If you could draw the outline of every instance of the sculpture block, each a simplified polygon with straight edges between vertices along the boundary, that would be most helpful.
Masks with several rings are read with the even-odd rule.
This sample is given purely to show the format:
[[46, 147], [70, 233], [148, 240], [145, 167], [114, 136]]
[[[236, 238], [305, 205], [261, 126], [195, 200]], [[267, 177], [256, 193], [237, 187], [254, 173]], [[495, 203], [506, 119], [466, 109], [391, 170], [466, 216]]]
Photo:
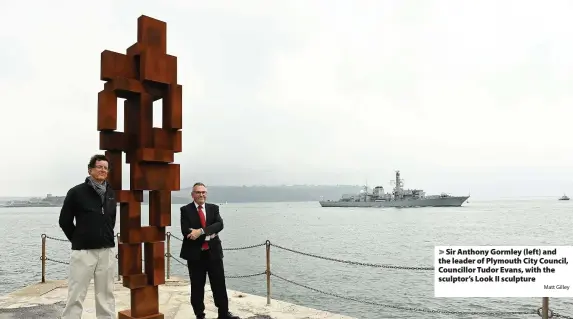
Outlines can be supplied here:
[[131, 159], [137, 162], [151, 162], [166, 163], [170, 163], [174, 161], [174, 152], [169, 150], [165, 150], [152, 148], [142, 148], [135, 151], [134, 158]]
[[[138, 318], [142, 317], [155, 315], [159, 313], [158, 286], [149, 285], [144, 287], [131, 290], [131, 313], [134, 318]], [[146, 302], [142, 302], [142, 300]]]
[[120, 203], [120, 238], [121, 242], [126, 243], [141, 243], [141, 202], [129, 202], [127, 203]]
[[152, 82], [158, 84], [168, 85], [177, 82], [177, 75], [176, 71], [177, 65], [177, 61], [176, 57], [167, 55], [159, 51], [149, 50], [141, 52], [140, 60], [141, 65], [140, 80]]
[[169, 191], [150, 191], [149, 196], [149, 224], [152, 226], [165, 227], [171, 225], [171, 217], [170, 213], [171, 205], [171, 195]]
[[182, 85], [170, 85], [168, 88], [167, 94], [163, 101], [162, 107], [163, 115], [162, 122], [163, 120], [162, 126], [167, 129], [173, 130], [177, 130], [182, 129]]
[[145, 226], [146, 227], [141, 227], [141, 232], [142, 242], [144, 243], [148, 243], [163, 242], [165, 238], [166, 234], [166, 230], [165, 227]]
[[142, 273], [142, 249], [141, 244], [135, 244], [120, 243], [118, 246], [118, 257], [119, 269], [120, 275], [125, 276], [136, 275]]
[[131, 162], [130, 167], [130, 185], [133, 190], [165, 190], [172, 191], [180, 189], [180, 168], [179, 164], [169, 164], [142, 162]]
[[[101, 52], [100, 79], [106, 82], [98, 95], [97, 129], [100, 133], [100, 149], [105, 150], [110, 162], [109, 183], [116, 192], [117, 200], [120, 205], [120, 242], [118, 246], [119, 271], [123, 278], [123, 285], [131, 290], [131, 308], [118, 312], [118, 319], [163, 319], [164, 315], [159, 312], [158, 286], [165, 283], [165, 248], [164, 244], [166, 229], [171, 223], [171, 191], [180, 190], [180, 166], [174, 163], [174, 154], [182, 151], [182, 86], [177, 83], [177, 57], [167, 54], [167, 26], [165, 22], [141, 15], [138, 20], [137, 42], [129, 47], [124, 54], [107, 50]], [[145, 190], [150, 191], [149, 202], [149, 226], [141, 226], [141, 204]], [[125, 160], [130, 166], [130, 190], [122, 190], [122, 153], [125, 153]], [[153, 102], [162, 100], [162, 127], [153, 127]], [[124, 132], [117, 131], [118, 98], [124, 99]], [[146, 266], [143, 274], [143, 258]]]
[[[116, 199], [118, 203], [122, 203], [137, 202], [141, 203], [144, 200], [143, 191], [139, 190], [140, 191], [121, 190], [117, 192], [116, 193]], [[120, 158], [119, 163], [121, 163], [121, 159]], [[121, 187], [117, 188], [120, 189]]]
[[117, 129], [117, 99], [114, 93], [108, 90], [103, 90], [98, 93], [98, 131], [113, 131]]
[[144, 87], [139, 81], [125, 78], [115, 78], [104, 85], [104, 91], [112, 92], [109, 94], [114, 94], [116, 98], [121, 98], [126, 99], [136, 97], [140, 94], [144, 93]]
[[[122, 168], [121, 164], [122, 160], [122, 152], [117, 150], [113, 150], [111, 151], [106, 151], [105, 153], [106, 157], [110, 160], [111, 163], [120, 163], [116, 167], [112, 167], [108, 174], [108, 178], [107, 180], [110, 185], [113, 189], [122, 189]], [[117, 198], [117, 192], [116, 195]]]
[[[128, 145], [125, 133], [121, 132], [113, 131], [100, 131], [100, 149], [104, 150], [113, 151], [126, 151]], [[114, 167], [121, 167], [121, 162], [117, 163], [114, 163]]]
[[124, 287], [131, 289], [141, 288], [147, 286], [148, 284], [148, 278], [147, 274], [143, 273], [139, 274], [131, 275], [124, 275], [123, 277], [123, 281], [122, 283]]
[[137, 42], [140, 47], [147, 48], [151, 50], [155, 50], [161, 53], [166, 54], [167, 50], [167, 26], [165, 22], [147, 17], [143, 16], [138, 19]]
[[140, 317], [136, 317], [132, 316], [131, 311], [132, 310], [125, 310], [119, 312], [118, 319], [164, 319], [164, 315], [160, 313], [153, 315]]
[[137, 78], [136, 73], [137, 69], [134, 60], [123, 54], [107, 50], [104, 50], [101, 54], [101, 58], [100, 79], [103, 81], [110, 81], [115, 78], [124, 78], [135, 79]]
[[182, 144], [181, 131], [166, 130], [159, 128], [153, 128], [153, 144], [155, 149], [161, 149], [170, 150], [174, 152], [174, 153], [178, 153], [182, 151]]
[[145, 273], [147, 274], [149, 283], [155, 286], [165, 283], [165, 260], [164, 256], [165, 252], [165, 247], [164, 242], [147, 242], [144, 244], [145, 268]]

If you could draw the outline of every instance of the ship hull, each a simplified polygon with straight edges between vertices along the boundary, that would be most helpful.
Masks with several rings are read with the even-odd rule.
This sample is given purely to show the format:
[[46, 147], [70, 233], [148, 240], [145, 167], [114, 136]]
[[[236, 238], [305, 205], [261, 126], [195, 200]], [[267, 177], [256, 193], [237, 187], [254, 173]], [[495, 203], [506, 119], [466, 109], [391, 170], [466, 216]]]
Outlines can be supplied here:
[[321, 201], [319, 202], [322, 207], [373, 207], [377, 208], [382, 207], [460, 207], [470, 196], [451, 196], [453, 197], [441, 198], [418, 199], [404, 200], [376, 201], [366, 202], [331, 201]]

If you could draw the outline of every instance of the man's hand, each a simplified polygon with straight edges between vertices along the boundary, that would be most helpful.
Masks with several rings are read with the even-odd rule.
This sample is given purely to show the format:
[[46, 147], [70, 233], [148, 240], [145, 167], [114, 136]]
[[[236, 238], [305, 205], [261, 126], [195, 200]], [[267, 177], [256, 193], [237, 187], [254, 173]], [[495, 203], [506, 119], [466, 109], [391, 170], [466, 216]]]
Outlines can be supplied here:
[[191, 235], [193, 239], [194, 240], [201, 236], [202, 232], [201, 233], [201, 229], [193, 229], [191, 233]]
[[190, 234], [187, 237], [188, 239], [195, 240], [200, 236], [201, 236], [201, 229], [192, 229]]

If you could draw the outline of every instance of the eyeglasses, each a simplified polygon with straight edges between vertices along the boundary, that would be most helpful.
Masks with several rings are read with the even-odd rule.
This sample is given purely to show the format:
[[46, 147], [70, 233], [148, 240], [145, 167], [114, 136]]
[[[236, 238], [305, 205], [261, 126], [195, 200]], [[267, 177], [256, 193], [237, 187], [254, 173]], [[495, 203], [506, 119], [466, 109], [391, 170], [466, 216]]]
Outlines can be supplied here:
[[205, 194], [208, 192], [204, 191], [194, 191], [195, 194]]

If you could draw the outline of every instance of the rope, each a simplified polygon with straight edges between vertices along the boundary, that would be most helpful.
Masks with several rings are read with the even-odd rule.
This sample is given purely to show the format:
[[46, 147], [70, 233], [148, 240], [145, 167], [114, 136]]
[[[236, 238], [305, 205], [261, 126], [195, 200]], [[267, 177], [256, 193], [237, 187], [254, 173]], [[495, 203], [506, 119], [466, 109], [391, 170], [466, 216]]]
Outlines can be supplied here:
[[473, 314], [471, 315], [490, 316], [496, 316], [519, 315], [528, 315], [538, 313], [534, 310], [530, 311], [508, 311], [504, 312], [500, 311], [488, 312], [456, 311], [452, 311], [435, 309], [428, 309], [390, 305], [372, 301], [362, 300], [352, 297], [344, 296], [321, 290], [290, 280], [278, 275], [271, 273], [272, 276], [286, 282], [312, 291], [339, 298], [360, 303], [405, 311], [413, 312], [436, 313], [466, 315]]
[[326, 257], [314, 254], [307, 253], [284, 247], [276, 244], [270, 244], [273, 246], [283, 250], [302, 255], [315, 258], [336, 262], [349, 264], [363, 266], [378, 268], [394, 269], [407, 270], [421, 270], [425, 271], [434, 270], [434, 267], [428, 267], [406, 266], [402, 266], [379, 264], [368, 263], [338, 259], [334, 258]]
[[[328, 257], [321, 256], [316, 254], [308, 253], [300, 251], [285, 247], [280, 245], [274, 244], [267, 240], [266, 242], [262, 243], [244, 246], [228, 248], [223, 248], [224, 251], [234, 251], [250, 249], [264, 246], [268, 243], [270, 245], [282, 250], [302, 255], [319, 259], [348, 264], [362, 266], [378, 268], [405, 270], [428, 271], [434, 270], [434, 267], [406, 266], [379, 264], [360, 262], [356, 261], [352, 261]], [[45, 235], [45, 237], [51, 239], [66, 242], [70, 242], [66, 239], [62, 239], [49, 236]], [[166, 236], [182, 241], [184, 240], [168, 232]]]
[[[264, 243], [260, 243], [262, 244], [256, 244], [247, 246], [228, 248], [223, 248], [224, 251], [232, 251], [250, 249], [267, 245]], [[184, 240], [181, 238], [176, 236], [171, 233], [167, 233], [167, 236], [169, 236], [182, 242]]]

